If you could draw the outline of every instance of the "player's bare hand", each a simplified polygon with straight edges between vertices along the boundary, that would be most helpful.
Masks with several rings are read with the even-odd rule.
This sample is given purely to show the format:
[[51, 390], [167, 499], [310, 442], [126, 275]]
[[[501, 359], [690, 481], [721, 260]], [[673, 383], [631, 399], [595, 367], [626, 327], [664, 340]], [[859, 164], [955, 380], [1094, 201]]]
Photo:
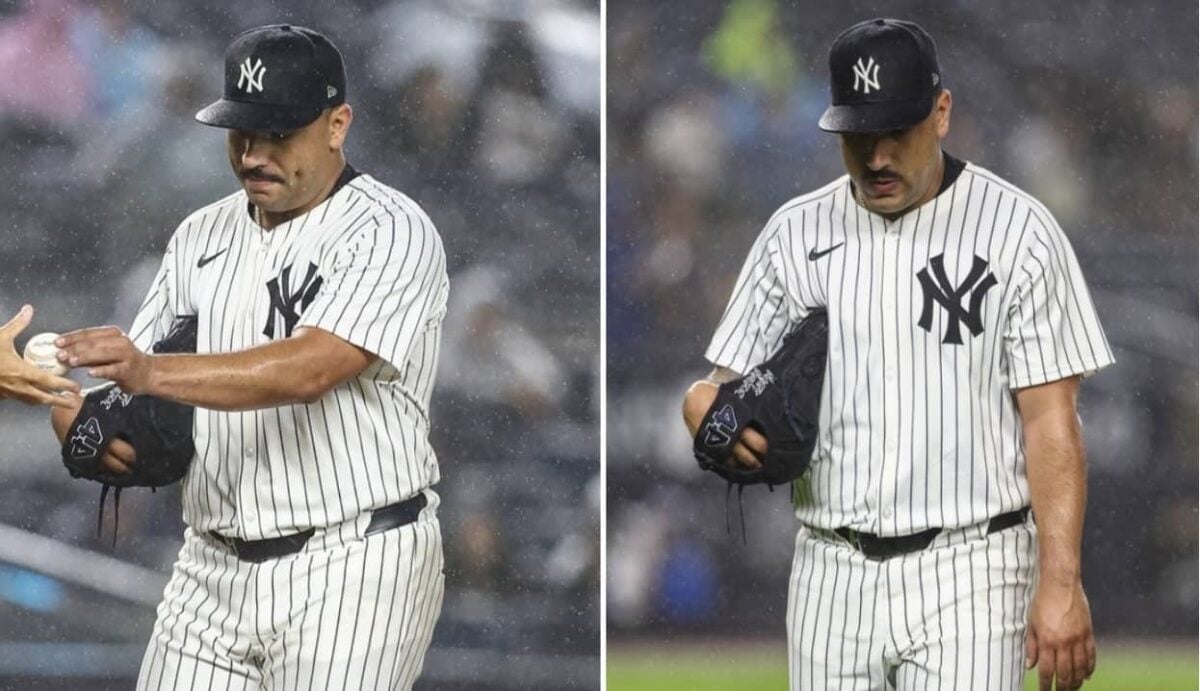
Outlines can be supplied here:
[[[719, 388], [713, 381], [701, 380], [692, 384], [685, 395], [683, 407], [683, 416], [691, 437], [694, 437], [702, 420], [715, 399]], [[761, 468], [761, 459], [765, 456], [767, 449], [767, 439], [754, 429], [746, 428], [733, 448], [733, 457], [744, 467], [752, 469]]]
[[755, 429], [748, 427], [742, 433], [738, 442], [734, 447], [734, 455], [743, 466], [754, 469], [761, 468], [761, 460], [765, 457], [767, 450], [767, 439]]
[[[73, 392], [66, 392], [63, 397], [66, 401], [66, 405], [54, 408], [51, 412], [51, 424], [60, 444], [63, 442], [84, 401], [83, 397]], [[115, 474], [123, 475], [131, 472], [130, 466], [136, 462], [136, 454], [134, 448], [126, 442], [120, 439], [114, 439], [110, 445], [101, 462], [105, 469]]]
[[123, 331], [113, 325], [79, 330], [63, 334], [55, 343], [60, 349], [59, 360], [70, 367], [88, 367], [88, 376], [115, 381], [128, 394], [148, 393], [153, 372], [153, 357], [139, 350]]
[[102, 460], [102, 464], [107, 471], [117, 474], [122, 475], [132, 472], [131, 466], [136, 463], [136, 453], [133, 447], [121, 439], [114, 439], [110, 444], [107, 452]]
[[1094, 672], [1096, 661], [1096, 650], [1089, 605], [1081, 584], [1077, 582], [1070, 585], [1051, 582], [1047, 579], [1039, 583], [1032, 604], [1026, 639], [1026, 667], [1038, 667], [1039, 691], [1057, 691], [1078, 689]]
[[30, 405], [46, 405], [63, 407], [71, 405], [69, 399], [57, 392], [74, 392], [79, 390], [78, 384], [67, 378], [55, 376], [36, 367], [25, 361], [15, 350], [14, 340], [32, 321], [34, 309], [26, 304], [12, 319], [0, 328], [0, 398], [12, 398]]

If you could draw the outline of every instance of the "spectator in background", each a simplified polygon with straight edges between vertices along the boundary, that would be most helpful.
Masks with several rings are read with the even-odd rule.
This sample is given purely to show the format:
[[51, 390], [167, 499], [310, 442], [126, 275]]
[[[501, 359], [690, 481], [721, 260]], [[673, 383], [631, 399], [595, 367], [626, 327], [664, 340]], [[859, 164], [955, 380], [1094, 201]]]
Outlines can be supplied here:
[[549, 180], [559, 168], [569, 133], [568, 123], [562, 112], [549, 101], [547, 88], [537, 55], [522, 27], [514, 25], [499, 29], [484, 61], [478, 89], [472, 100], [468, 116], [468, 135], [474, 138], [474, 164], [489, 182], [499, 185], [524, 186]]
[[69, 29], [69, 40], [76, 54], [82, 58], [92, 86], [89, 105], [93, 114], [106, 121], [114, 119], [140, 115], [149, 108], [157, 108], [160, 76], [164, 63], [164, 51], [157, 35], [133, 17], [125, 2], [118, 0], [96, 0], [77, 11]]
[[436, 177], [446, 163], [455, 160], [457, 148], [462, 145], [459, 133], [465, 104], [450, 87], [443, 72], [433, 64], [416, 69], [403, 83], [386, 87], [389, 96], [383, 100], [388, 106], [387, 117], [390, 125], [394, 124], [393, 136], [380, 138], [381, 144], [410, 159], [428, 176]]
[[0, 114], [29, 118], [51, 127], [64, 127], [76, 124], [87, 115], [89, 101], [90, 85], [82, 59], [70, 40], [70, 31], [78, 11], [71, 0], [28, 0], [22, 11], [0, 23], [0, 75]]
[[566, 391], [564, 371], [554, 354], [512, 314], [506, 296], [511, 293], [505, 275], [493, 267], [480, 264], [455, 277], [445, 327], [444, 349], [440, 360], [439, 387], [476, 402], [507, 408], [525, 417], [543, 417], [549, 415], [562, 401]]
[[153, 78], [162, 82], [152, 90], [161, 96], [154, 108], [126, 107], [127, 114], [117, 120], [121, 126], [111, 128], [106, 136], [90, 139], [79, 153], [77, 167], [98, 190], [94, 214], [101, 220], [97, 230], [105, 239], [99, 249], [110, 266], [128, 262], [128, 246], [160, 253], [179, 219], [210, 200], [235, 191], [238, 180], [228, 172], [218, 132], [192, 126], [192, 116], [211, 90], [211, 72], [204, 70], [210, 58], [193, 45], [177, 45], [161, 54], [162, 62]]

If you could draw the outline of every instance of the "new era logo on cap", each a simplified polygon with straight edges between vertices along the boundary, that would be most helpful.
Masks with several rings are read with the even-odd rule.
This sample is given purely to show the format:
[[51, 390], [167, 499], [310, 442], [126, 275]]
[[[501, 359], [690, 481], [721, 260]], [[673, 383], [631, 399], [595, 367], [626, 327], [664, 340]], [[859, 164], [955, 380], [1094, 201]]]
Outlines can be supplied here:
[[345, 69], [340, 52], [325, 36], [309, 29], [288, 25], [271, 25], [248, 30], [235, 37], [225, 52], [225, 80], [223, 97], [196, 114], [196, 119], [204, 124], [243, 131], [288, 132], [310, 124], [325, 109], [345, 102]]
[[940, 83], [940, 71], [933, 41], [921, 27], [911, 22], [889, 19], [875, 19], [853, 25], [835, 39], [829, 54], [831, 104], [820, 120], [820, 128], [834, 132], [865, 132], [906, 129], [920, 122], [931, 113]]

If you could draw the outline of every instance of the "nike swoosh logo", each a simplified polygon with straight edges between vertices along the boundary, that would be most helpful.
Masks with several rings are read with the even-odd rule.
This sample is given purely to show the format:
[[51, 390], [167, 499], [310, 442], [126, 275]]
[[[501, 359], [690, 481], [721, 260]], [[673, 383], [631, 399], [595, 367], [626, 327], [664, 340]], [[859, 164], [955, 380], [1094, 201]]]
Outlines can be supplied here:
[[197, 268], [202, 268], [206, 265], [220, 256], [227, 251], [227, 248], [220, 251], [215, 254], [205, 257], [200, 258], [197, 263]]
[[830, 253], [844, 245], [844, 241], [820, 252], [814, 249], [809, 252], [807, 256], [810, 261], [814, 261]]

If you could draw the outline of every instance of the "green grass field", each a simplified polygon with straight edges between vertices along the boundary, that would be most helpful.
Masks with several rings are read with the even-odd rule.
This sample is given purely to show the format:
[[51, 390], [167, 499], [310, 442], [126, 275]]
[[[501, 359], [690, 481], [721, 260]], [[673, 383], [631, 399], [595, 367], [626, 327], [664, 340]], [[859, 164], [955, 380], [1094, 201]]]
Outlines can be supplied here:
[[[787, 668], [782, 644], [750, 645], [739, 643], [724, 647], [715, 644], [647, 645], [609, 644], [607, 659], [607, 691], [778, 691], [787, 689]], [[1099, 647], [1098, 667], [1092, 679], [1083, 687], [1084, 691], [1196, 691], [1198, 687], [1197, 649], [1174, 643], [1164, 646], [1152, 646], [1148, 644], [1106, 644], [1102, 642]], [[1036, 690], [1036, 676], [1030, 675], [1025, 688]]]

